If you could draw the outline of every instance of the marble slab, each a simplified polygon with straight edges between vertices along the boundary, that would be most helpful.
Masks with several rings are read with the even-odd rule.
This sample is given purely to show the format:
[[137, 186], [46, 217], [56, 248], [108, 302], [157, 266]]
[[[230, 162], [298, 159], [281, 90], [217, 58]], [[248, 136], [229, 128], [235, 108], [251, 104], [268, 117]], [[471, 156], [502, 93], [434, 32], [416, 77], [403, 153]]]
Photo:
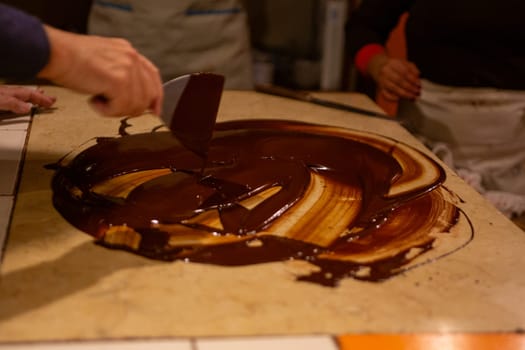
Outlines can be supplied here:
[[[95, 137], [117, 137], [121, 120], [97, 116], [86, 104], [87, 97], [58, 88], [49, 88], [50, 93], [58, 97], [57, 109], [49, 114], [35, 116], [29, 137], [27, 153], [0, 274], [0, 342], [135, 339], [173, 337], [212, 337], [288, 335], [431, 332], [513, 332], [525, 329], [525, 261], [521, 257], [525, 248], [525, 234], [448, 169], [445, 187], [461, 198], [460, 208], [469, 219], [474, 230], [474, 238], [467, 246], [447, 256], [380, 283], [371, 283], [345, 278], [337, 289], [295, 281], [293, 267], [282, 262], [236, 267], [224, 267], [193, 263], [152, 261], [123, 251], [108, 250], [93, 243], [91, 237], [72, 227], [53, 209], [50, 182], [53, 172], [43, 168]], [[219, 112], [219, 120], [257, 118], [299, 120], [373, 132], [402, 141], [428, 154], [418, 141], [396, 123], [247, 91], [225, 91]], [[364, 107], [379, 110], [368, 98], [357, 94], [325, 95]], [[155, 116], [144, 116], [134, 124], [137, 132], [150, 130], [161, 123]]]

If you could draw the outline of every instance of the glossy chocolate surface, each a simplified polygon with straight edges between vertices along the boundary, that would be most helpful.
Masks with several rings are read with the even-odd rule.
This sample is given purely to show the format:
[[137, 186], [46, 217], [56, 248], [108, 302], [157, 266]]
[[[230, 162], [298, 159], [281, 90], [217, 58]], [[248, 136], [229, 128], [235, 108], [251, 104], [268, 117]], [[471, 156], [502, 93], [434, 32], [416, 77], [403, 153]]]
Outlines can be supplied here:
[[[207, 156], [207, 152], [213, 132], [224, 84], [224, 76], [210, 73], [200, 73], [196, 74], [192, 74], [172, 115], [169, 129], [185, 147], [204, 158]], [[165, 98], [170, 98], [170, 96], [165, 96]]]
[[343, 129], [286, 121], [246, 120], [217, 124], [204, 170], [201, 175], [202, 158], [186, 149], [168, 132], [154, 132], [99, 140], [97, 144], [81, 152], [72, 161], [58, 166], [52, 183], [54, 207], [73, 225], [96, 238], [98, 243], [108, 247], [128, 250], [150, 258], [169, 261], [180, 260], [225, 265], [240, 265], [291, 260], [304, 260], [318, 267], [318, 271], [297, 278], [333, 287], [344, 277], [373, 281], [381, 281], [411, 268], [410, 263], [430, 251], [439, 234], [446, 235], [461, 214], [441, 186], [445, 178], [444, 170], [436, 163], [419, 152], [397, 142], [380, 136]]

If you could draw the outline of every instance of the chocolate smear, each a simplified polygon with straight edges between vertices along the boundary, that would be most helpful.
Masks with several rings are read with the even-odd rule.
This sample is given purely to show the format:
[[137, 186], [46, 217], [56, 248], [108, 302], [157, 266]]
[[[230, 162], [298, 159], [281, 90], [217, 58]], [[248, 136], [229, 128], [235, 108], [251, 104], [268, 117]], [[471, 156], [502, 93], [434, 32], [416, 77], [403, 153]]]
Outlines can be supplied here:
[[335, 287], [340, 280], [348, 277], [368, 281], [381, 281], [403, 272], [434, 249], [435, 243], [457, 223], [460, 212], [442, 186], [446, 173], [434, 160], [403, 144], [377, 135], [338, 128], [287, 121], [244, 120], [217, 124], [207, 155], [208, 160], [201, 176], [202, 158], [184, 147], [168, 132], [143, 133], [106, 140], [84, 150], [72, 160], [57, 167], [52, 184], [54, 206], [68, 222], [95, 238], [98, 244], [111, 248], [122, 249], [153, 259], [168, 261], [180, 260], [229, 266], [304, 259], [319, 268], [318, 272], [301, 275], [296, 279]]

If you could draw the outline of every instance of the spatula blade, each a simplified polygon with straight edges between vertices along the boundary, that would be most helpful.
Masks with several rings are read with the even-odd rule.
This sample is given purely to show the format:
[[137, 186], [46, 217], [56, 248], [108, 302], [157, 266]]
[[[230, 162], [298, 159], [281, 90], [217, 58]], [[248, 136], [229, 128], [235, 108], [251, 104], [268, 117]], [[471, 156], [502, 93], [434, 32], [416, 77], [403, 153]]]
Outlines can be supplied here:
[[209, 143], [213, 132], [224, 84], [224, 76], [211, 73], [194, 73], [179, 77], [169, 81], [164, 84], [164, 100], [161, 118], [178, 140], [187, 148], [202, 157], [206, 157]]

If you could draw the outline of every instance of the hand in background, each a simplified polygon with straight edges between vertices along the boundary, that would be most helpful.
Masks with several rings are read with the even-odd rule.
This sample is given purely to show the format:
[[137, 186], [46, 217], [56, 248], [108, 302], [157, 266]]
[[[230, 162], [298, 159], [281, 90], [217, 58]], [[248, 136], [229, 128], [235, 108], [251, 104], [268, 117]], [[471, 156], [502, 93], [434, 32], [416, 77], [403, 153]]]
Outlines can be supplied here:
[[65, 87], [94, 96], [91, 100], [91, 104], [95, 110], [104, 115], [111, 116], [136, 116], [148, 109], [159, 116], [161, 110], [163, 93], [160, 75], [158, 69], [146, 58], [137, 52], [128, 41], [122, 39], [73, 34], [50, 27], [44, 26], [50, 42], [51, 50], [49, 62], [37, 76], [41, 78], [45, 78]]
[[412, 100], [417, 98], [420, 94], [421, 84], [419, 76], [420, 73], [417, 67], [411, 62], [401, 59], [389, 57], [383, 54], [378, 54], [372, 58], [368, 66], [369, 73], [377, 84], [378, 90], [387, 100], [394, 101], [401, 99], [408, 99]]
[[57, 98], [46, 95], [42, 90], [22, 86], [6, 85], [0, 85], [0, 110], [5, 111], [9, 111], [18, 114], [26, 114], [30, 112], [33, 105], [36, 105], [47, 108], [52, 106]]

